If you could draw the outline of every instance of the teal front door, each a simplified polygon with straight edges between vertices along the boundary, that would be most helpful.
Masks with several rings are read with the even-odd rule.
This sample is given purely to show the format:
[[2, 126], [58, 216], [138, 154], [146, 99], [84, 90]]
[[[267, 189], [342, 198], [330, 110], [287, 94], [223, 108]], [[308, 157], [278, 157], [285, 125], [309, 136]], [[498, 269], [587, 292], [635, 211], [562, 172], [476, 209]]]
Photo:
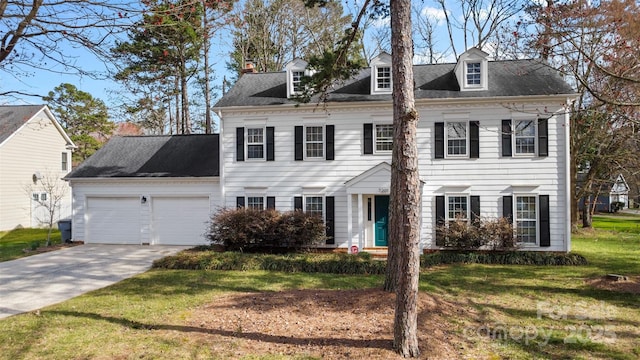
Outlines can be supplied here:
[[388, 246], [388, 230], [389, 196], [375, 196], [375, 246]]

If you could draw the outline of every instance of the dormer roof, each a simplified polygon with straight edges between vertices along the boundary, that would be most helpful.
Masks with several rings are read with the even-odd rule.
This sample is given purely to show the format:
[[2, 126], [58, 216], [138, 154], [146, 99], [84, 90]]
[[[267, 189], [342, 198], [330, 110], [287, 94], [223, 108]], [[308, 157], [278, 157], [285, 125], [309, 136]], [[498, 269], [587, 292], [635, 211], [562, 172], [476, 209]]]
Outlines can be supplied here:
[[371, 60], [370, 65], [371, 73], [370, 92], [372, 95], [381, 94], [388, 94], [392, 93], [392, 77], [391, 66], [392, 62], [391, 55], [385, 52], [383, 52]]
[[301, 79], [299, 75], [300, 73], [304, 74], [309, 63], [299, 58], [297, 58], [285, 65], [285, 70], [287, 77], [287, 98], [290, 98], [295, 95], [301, 92], [297, 88]]
[[454, 72], [459, 85], [460, 91], [479, 91], [488, 90], [489, 85], [488, 76], [489, 78], [488, 63], [489, 54], [475, 47], [466, 51], [460, 55], [455, 67]]

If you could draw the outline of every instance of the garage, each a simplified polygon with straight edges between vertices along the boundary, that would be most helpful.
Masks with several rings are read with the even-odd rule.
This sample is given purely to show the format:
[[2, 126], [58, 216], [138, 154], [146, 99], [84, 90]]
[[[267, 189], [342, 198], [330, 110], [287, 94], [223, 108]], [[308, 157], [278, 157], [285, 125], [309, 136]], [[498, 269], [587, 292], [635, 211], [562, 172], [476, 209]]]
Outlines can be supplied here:
[[152, 197], [152, 244], [171, 245], [183, 245], [206, 244], [206, 239], [204, 236], [210, 216], [210, 202], [209, 197], [192, 197], [183, 196], [179, 197]]
[[87, 197], [86, 223], [87, 231], [85, 242], [90, 243], [117, 244], [140, 244], [140, 201], [138, 197]]

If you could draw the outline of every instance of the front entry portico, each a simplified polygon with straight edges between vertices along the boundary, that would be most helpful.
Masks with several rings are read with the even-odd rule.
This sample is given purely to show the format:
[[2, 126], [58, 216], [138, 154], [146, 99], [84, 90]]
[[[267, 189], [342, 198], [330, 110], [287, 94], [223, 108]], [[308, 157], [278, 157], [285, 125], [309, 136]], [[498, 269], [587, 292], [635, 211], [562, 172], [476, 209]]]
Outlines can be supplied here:
[[349, 250], [355, 245], [360, 250], [373, 247], [388, 247], [389, 192], [391, 171], [391, 166], [386, 162], [382, 162], [350, 180], [345, 183], [347, 195], [347, 226], [348, 246]]

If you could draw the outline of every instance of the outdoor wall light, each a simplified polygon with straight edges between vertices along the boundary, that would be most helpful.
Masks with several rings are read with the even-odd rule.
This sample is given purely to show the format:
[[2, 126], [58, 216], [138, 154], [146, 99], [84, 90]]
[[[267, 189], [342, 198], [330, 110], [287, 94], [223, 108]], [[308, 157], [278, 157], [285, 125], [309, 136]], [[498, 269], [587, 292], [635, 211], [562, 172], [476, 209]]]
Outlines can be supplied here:
[[141, 196], [141, 204], [145, 204], [147, 201], [147, 200], [146, 196]]

